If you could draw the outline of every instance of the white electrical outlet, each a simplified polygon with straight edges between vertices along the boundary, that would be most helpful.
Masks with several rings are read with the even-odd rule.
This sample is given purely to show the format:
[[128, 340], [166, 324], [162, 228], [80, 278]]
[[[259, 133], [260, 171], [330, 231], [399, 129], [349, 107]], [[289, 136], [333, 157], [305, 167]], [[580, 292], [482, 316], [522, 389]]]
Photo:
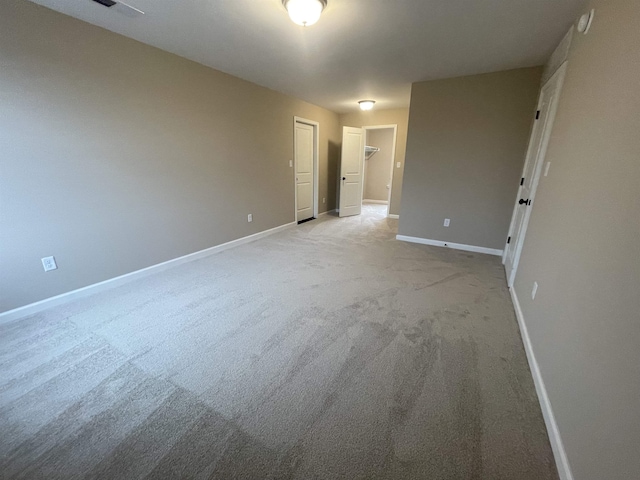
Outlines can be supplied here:
[[537, 292], [538, 286], [537, 282], [534, 282], [533, 285], [531, 296], [534, 300]]
[[450, 219], [446, 218], [444, 220], [444, 227], [449, 227], [450, 225]]
[[401, 162], [397, 162], [396, 167], [397, 168], [401, 168]]
[[43, 266], [45, 272], [57, 269], [57, 265], [53, 256], [49, 256], [51, 257], [46, 257], [41, 259]]
[[322, 202], [324, 205], [326, 203], [326, 199], [327, 198], [323, 197]]
[[247, 220], [249, 223], [252, 222], [253, 218], [252, 214], [248, 214]]

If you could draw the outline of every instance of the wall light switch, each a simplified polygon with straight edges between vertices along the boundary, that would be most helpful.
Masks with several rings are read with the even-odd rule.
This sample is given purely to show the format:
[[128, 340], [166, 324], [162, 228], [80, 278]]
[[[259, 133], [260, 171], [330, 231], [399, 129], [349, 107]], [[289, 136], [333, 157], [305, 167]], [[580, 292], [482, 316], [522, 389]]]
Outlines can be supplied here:
[[545, 168], [544, 172], [544, 176], [547, 177], [549, 172], [550, 164], [552, 162], [547, 162]]
[[293, 167], [293, 161], [291, 160], [289, 160], [289, 167]]
[[53, 256], [49, 256], [51, 257], [46, 257], [41, 259], [43, 266], [45, 272], [57, 269], [57, 265]]
[[401, 168], [401, 162], [397, 162], [396, 167], [397, 168]]
[[326, 203], [326, 199], [324, 196], [322, 199], [322, 203], [325, 204]]
[[444, 221], [444, 227], [449, 227], [450, 225], [450, 219], [446, 218]]
[[248, 222], [252, 222], [253, 218], [252, 214], [248, 214], [247, 220]]
[[536, 299], [535, 298], [537, 292], [538, 286], [537, 282], [534, 282], [533, 285], [532, 294], [531, 292], [532, 299]]

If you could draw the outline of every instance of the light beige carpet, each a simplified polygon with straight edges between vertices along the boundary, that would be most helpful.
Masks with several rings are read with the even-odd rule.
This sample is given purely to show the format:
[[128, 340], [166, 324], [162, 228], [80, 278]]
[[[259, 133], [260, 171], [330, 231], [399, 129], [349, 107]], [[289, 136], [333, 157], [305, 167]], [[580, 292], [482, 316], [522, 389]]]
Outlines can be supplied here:
[[0, 478], [75, 478], [354, 479], [482, 479], [537, 480], [558, 478], [499, 258], [395, 241], [397, 221], [384, 218], [384, 206], [366, 206], [362, 216], [340, 219], [330, 215], [258, 241], [0, 327]]

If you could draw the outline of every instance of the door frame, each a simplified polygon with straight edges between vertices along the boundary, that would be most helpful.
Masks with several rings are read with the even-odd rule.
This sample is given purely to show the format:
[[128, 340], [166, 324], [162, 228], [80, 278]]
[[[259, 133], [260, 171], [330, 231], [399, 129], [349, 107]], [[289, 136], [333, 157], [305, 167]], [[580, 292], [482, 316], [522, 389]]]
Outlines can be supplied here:
[[299, 123], [305, 124], [313, 127], [313, 173], [314, 177], [313, 182], [313, 213], [314, 219], [318, 217], [319, 174], [319, 135], [320, 126], [319, 122], [311, 120], [298, 116], [294, 116], [293, 121], [293, 160], [292, 165], [293, 169], [294, 201], [294, 218], [295, 222], [298, 222], [297, 213], [297, 186], [296, 175], [297, 169], [296, 146], [296, 124]]
[[534, 136], [535, 123], [530, 135], [530, 143], [527, 149], [527, 155], [523, 169], [523, 174], [529, 161], [535, 161], [533, 155], [543, 155], [540, 163], [533, 173], [534, 177], [530, 193], [531, 205], [527, 207], [522, 223], [522, 228], [517, 240], [512, 246], [509, 242], [509, 237], [512, 236], [518, 208], [523, 208], [519, 204], [521, 190], [519, 186], [514, 204], [514, 208], [502, 257], [502, 262], [505, 266], [509, 248], [515, 249], [512, 271], [506, 273], [508, 288], [513, 287], [529, 223], [540, 178], [546, 162], [546, 155], [554, 124], [568, 63], [565, 61], [541, 88], [536, 108], [539, 111], [543, 98], [542, 93], [546, 86], [554, 82], [556, 83], [556, 93], [549, 107], [548, 120], [543, 128], [539, 150], [532, 152], [531, 140]]
[[[397, 134], [398, 127], [397, 124], [390, 124], [386, 125], [381, 125], [363, 126], [365, 138], [365, 145], [368, 133], [368, 130], [391, 129], [393, 130], [392, 153], [390, 171], [390, 185], [387, 200], [387, 207], [386, 216], [389, 216], [391, 202], [391, 198], [393, 187], [394, 175], [396, 160]], [[363, 168], [363, 194], [364, 192], [364, 187], [366, 172], [366, 159]]]

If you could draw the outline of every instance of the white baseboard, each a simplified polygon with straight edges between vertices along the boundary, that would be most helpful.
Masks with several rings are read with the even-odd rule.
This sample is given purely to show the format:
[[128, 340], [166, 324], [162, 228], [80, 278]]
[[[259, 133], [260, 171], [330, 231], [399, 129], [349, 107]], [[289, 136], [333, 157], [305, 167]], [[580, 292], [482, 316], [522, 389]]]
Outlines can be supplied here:
[[533, 349], [521, 307], [516, 294], [514, 288], [509, 288], [521, 334], [524, 346], [531, 372], [549, 437], [550, 442], [554, 455], [559, 476], [561, 480], [573, 480], [573, 476], [571, 472], [568, 460], [548, 396]]
[[333, 212], [337, 212], [336, 211], [334, 208], [333, 210], [329, 210], [325, 212], [320, 213], [318, 216], [325, 215]]
[[395, 219], [399, 219], [399, 215], [395, 214], [388, 214], [387, 217], [390, 218]]
[[110, 279], [55, 296], [30, 304], [0, 313], [0, 324], [10, 322], [39, 312], [46, 309], [125, 284], [134, 280], [172, 268], [181, 264], [203, 258], [259, 239], [279, 232], [296, 225], [296, 221], [212, 247], [157, 264]]
[[382, 204], [387, 205], [388, 203], [388, 201], [382, 200], [364, 199], [361, 201], [364, 203], [378, 204]]
[[469, 245], [434, 240], [402, 235], [397, 235], [395, 239], [403, 241], [428, 245], [434, 246], [447, 247], [455, 249], [498, 256], [502, 256], [503, 250], [489, 248]]

